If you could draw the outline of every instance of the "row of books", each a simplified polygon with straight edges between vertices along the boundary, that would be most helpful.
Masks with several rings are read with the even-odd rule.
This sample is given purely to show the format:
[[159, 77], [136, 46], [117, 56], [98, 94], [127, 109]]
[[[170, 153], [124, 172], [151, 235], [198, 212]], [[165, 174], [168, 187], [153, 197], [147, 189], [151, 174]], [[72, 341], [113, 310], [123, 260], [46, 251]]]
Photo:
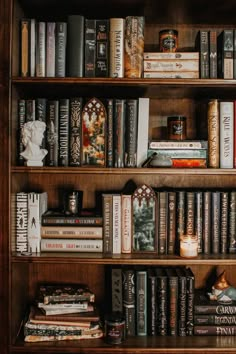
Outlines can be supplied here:
[[180, 336], [193, 335], [194, 298], [195, 278], [190, 268], [182, 267], [131, 267], [125, 266], [121, 267], [117, 266], [111, 268], [109, 275], [111, 278], [111, 305], [112, 311], [118, 311], [124, 314], [126, 322], [126, 331], [128, 336], [144, 336], [148, 335], [153, 336], [157, 335], [162, 336]]
[[45, 22], [30, 18], [21, 19], [21, 76], [26, 77], [66, 77], [141, 77], [143, 65], [144, 37], [144, 17], [140, 16], [128, 16], [125, 18], [95, 19], [88, 19], [81, 15], [69, 15], [66, 22]]
[[20, 166], [24, 163], [24, 159], [21, 154], [24, 150], [24, 146], [21, 139], [21, 129], [26, 122], [34, 120], [40, 120], [46, 123], [46, 132], [42, 144], [48, 151], [44, 164], [48, 166], [70, 166], [77, 167], [83, 165], [89, 165], [105, 167], [140, 167], [142, 163], [147, 157], [148, 139], [149, 105], [149, 98], [125, 99], [114, 98], [101, 100], [96, 97], [86, 100], [81, 97], [74, 97], [51, 100], [43, 98], [29, 99], [20, 99], [18, 102], [18, 125], [19, 129], [18, 160]]
[[41, 284], [38, 289], [34, 303], [31, 307], [26, 321], [24, 325], [24, 338], [25, 342], [34, 342], [53, 341], [87, 339], [94, 339], [103, 337], [103, 331], [100, 317], [97, 310], [95, 302], [95, 294], [90, 290], [86, 284]]

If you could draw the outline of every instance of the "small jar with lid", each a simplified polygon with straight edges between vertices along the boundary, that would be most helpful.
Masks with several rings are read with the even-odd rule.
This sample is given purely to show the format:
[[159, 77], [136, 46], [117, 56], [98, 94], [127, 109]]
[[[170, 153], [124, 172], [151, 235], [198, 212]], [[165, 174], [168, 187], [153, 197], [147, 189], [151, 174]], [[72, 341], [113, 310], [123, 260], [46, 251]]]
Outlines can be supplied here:
[[115, 345], [122, 343], [126, 338], [126, 335], [125, 320], [121, 312], [112, 312], [112, 313], [106, 316], [105, 323], [105, 338], [107, 343]]
[[166, 29], [159, 32], [159, 37], [160, 51], [163, 52], [175, 52], [177, 51], [178, 43], [178, 31], [173, 29]]
[[168, 135], [168, 139], [173, 140], [185, 140], [186, 138], [186, 117], [182, 116], [169, 116], [167, 120]]

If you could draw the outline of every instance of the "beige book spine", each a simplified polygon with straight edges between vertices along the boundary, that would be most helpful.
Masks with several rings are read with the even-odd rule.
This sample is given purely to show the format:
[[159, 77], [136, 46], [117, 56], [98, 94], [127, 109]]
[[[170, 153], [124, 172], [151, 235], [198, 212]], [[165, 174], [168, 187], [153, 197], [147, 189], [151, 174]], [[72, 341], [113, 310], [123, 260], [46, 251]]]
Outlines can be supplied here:
[[219, 150], [220, 146], [219, 125], [220, 124], [219, 119], [219, 104], [218, 100], [214, 99], [216, 100], [211, 100], [208, 104], [208, 113], [207, 111], [208, 119], [208, 156], [209, 154], [208, 163], [209, 167], [215, 168], [219, 168]]

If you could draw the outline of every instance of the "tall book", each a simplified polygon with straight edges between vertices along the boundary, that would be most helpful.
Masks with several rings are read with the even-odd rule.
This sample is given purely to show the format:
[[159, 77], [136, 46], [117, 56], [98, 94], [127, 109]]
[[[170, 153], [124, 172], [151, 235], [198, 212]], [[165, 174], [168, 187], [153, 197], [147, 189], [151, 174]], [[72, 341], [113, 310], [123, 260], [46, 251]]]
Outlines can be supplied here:
[[186, 303], [187, 310], [186, 321], [187, 319], [186, 327], [187, 335], [189, 336], [193, 335], [194, 321], [194, 314], [195, 294], [195, 277], [191, 269], [192, 268], [187, 267], [187, 268], [184, 267], [183, 269], [186, 275], [186, 284], [187, 294], [186, 298], [187, 304]]
[[229, 250], [228, 248], [229, 253], [236, 253], [236, 191], [231, 189], [229, 197], [230, 198], [229, 203]]
[[131, 252], [132, 246], [132, 196], [131, 194], [126, 194], [122, 193], [121, 196], [121, 253], [128, 254], [132, 253]]
[[215, 30], [209, 30], [209, 52], [209, 75], [210, 79], [216, 79], [218, 70], [217, 69], [217, 31]]
[[148, 145], [149, 129], [148, 131], [149, 125], [149, 107], [150, 99], [148, 98], [139, 98], [138, 101], [138, 122], [137, 143], [137, 167], [141, 167], [144, 162], [147, 158]]
[[95, 73], [96, 77], [108, 77], [109, 75], [109, 19], [96, 19], [96, 60]]
[[46, 155], [47, 166], [51, 166], [55, 167], [58, 166], [58, 150], [59, 144], [58, 146], [59, 128], [59, 100], [50, 100], [48, 101], [47, 112], [47, 120], [46, 125], [47, 123], [46, 145], [48, 152], [47, 157]]
[[233, 52], [233, 61], [234, 61], [233, 65], [234, 71], [233, 76], [235, 80], [236, 78], [236, 29], [234, 29], [234, 37]]
[[54, 22], [47, 22], [46, 25], [46, 76], [49, 77], [55, 77], [55, 33], [56, 23]]
[[211, 191], [209, 191], [205, 190], [203, 193], [203, 253], [206, 254], [206, 255], [211, 253], [211, 231], [212, 227], [211, 214], [211, 209], [212, 211], [211, 204], [212, 204]]
[[179, 288], [178, 276], [176, 272], [175, 268], [171, 267], [172, 268], [165, 268], [165, 269], [167, 276], [168, 296], [168, 331], [170, 336], [176, 336], [178, 333], [178, 305], [179, 297], [178, 292], [179, 292], [178, 288]]
[[69, 165], [75, 167], [77, 167], [81, 165], [81, 146], [82, 124], [82, 97], [72, 97], [74, 98], [70, 98], [69, 103], [70, 108], [69, 111]]
[[146, 336], [147, 334], [147, 300], [148, 296], [147, 291], [147, 270], [142, 270], [137, 269], [136, 272], [136, 335], [139, 336]]
[[109, 41], [110, 49], [109, 47], [110, 52], [109, 61], [109, 76], [112, 77], [120, 77], [120, 78], [124, 77], [124, 40], [125, 24], [125, 20], [122, 18], [110, 18], [110, 24]]
[[195, 233], [195, 216], [196, 218], [195, 211], [196, 202], [195, 199], [195, 191], [187, 191], [186, 194], [186, 234], [190, 235], [194, 235]]
[[46, 22], [40, 21], [36, 24], [36, 72], [36, 76], [39, 77], [45, 77], [46, 75]]
[[220, 241], [221, 225], [221, 221], [220, 217], [221, 211], [220, 213], [221, 208], [220, 191], [212, 191], [212, 204], [211, 202], [212, 208], [211, 212], [212, 214], [212, 219], [211, 217], [212, 223], [212, 233], [211, 237], [212, 237], [211, 241], [212, 247], [212, 253], [215, 254], [219, 254], [220, 252]]
[[217, 46], [218, 50], [218, 74], [220, 78], [227, 79], [233, 79], [233, 70], [234, 72], [233, 64], [234, 58], [233, 60], [234, 50], [234, 40], [233, 36], [234, 34], [234, 30], [232, 29], [224, 29], [220, 34], [218, 37], [218, 42]]
[[36, 75], [36, 20], [31, 18], [29, 21], [30, 21], [30, 27], [29, 46], [29, 68], [30, 76], [33, 77]]
[[122, 268], [120, 267], [112, 267], [111, 272], [111, 289], [112, 299], [111, 308], [112, 312], [118, 312], [123, 313], [123, 285], [122, 272]]
[[137, 141], [138, 119], [138, 103], [137, 99], [127, 99], [126, 102], [126, 109], [125, 130], [125, 147], [124, 166], [127, 167], [136, 167], [137, 165]]
[[166, 191], [158, 191], [158, 221], [159, 219], [158, 226], [158, 231], [157, 235], [158, 239], [157, 243], [158, 245], [158, 254], [162, 255], [167, 254], [167, 236], [168, 228], [167, 230], [168, 222], [168, 192]]
[[147, 334], [150, 336], [156, 336], [157, 334], [157, 320], [158, 322], [157, 313], [158, 300], [157, 295], [157, 279], [156, 275], [155, 270], [154, 268], [150, 268], [148, 269], [147, 284], [148, 299], [147, 302]]
[[85, 19], [84, 22], [85, 29], [84, 30], [84, 76], [87, 77], [95, 77], [95, 69], [96, 49], [96, 20], [94, 19]]
[[59, 102], [59, 157], [58, 155], [59, 161], [58, 160], [59, 166], [63, 166], [65, 167], [69, 165], [69, 99], [60, 99]]
[[136, 283], [135, 276], [135, 269], [123, 268], [122, 272], [123, 278], [123, 306], [125, 319], [126, 333], [127, 336], [135, 336], [136, 330], [136, 325], [135, 327], [136, 320], [135, 315], [136, 317], [135, 296], [135, 281]]
[[35, 252], [39, 253], [41, 249], [41, 217], [43, 213], [47, 210], [47, 194], [46, 192], [40, 193], [31, 192], [29, 193], [28, 194], [28, 251], [31, 252]]
[[221, 101], [220, 104], [220, 168], [233, 168], [234, 164], [233, 160], [234, 158], [234, 106], [234, 102], [226, 101]]
[[[35, 112], [36, 120], [38, 120], [44, 122], [46, 125], [47, 113], [47, 100], [48, 99], [39, 97], [37, 98], [36, 99], [36, 103]], [[46, 132], [45, 132], [43, 137], [41, 146], [42, 148], [46, 148]]]
[[55, 39], [55, 76], [58, 77], [65, 77], [66, 75], [66, 62], [67, 42], [67, 23], [65, 22], [56, 22]]
[[141, 78], [143, 71], [143, 65], [144, 43], [144, 30], [145, 20], [143, 16], [127, 16], [125, 20], [125, 36], [124, 63], [125, 77], [130, 78]]
[[186, 191], [182, 190], [178, 190], [177, 193], [177, 233], [176, 248], [178, 251], [179, 253], [180, 244], [180, 240], [181, 236], [185, 234], [186, 214]]
[[125, 167], [124, 166], [125, 152], [125, 132], [126, 110], [126, 100], [124, 99], [115, 99], [114, 106], [115, 111], [114, 114], [114, 154], [115, 152], [114, 161], [114, 167], [121, 168]]
[[195, 199], [196, 203], [195, 210], [195, 230], [194, 234], [197, 235], [198, 243], [198, 253], [203, 253], [203, 195], [202, 191], [195, 191]]
[[205, 79], [209, 78], [209, 41], [208, 32], [209, 31], [201, 29], [203, 30], [200, 30], [198, 35], [197, 37], [198, 45], [200, 56], [200, 78]]
[[167, 213], [168, 217], [167, 226], [167, 254], [171, 255], [175, 254], [176, 248], [176, 225], [177, 225], [176, 221], [177, 204], [176, 195], [176, 191], [168, 191], [168, 198]]
[[113, 248], [113, 205], [112, 194], [104, 193], [102, 196], [103, 219], [103, 229], [104, 255], [109, 254], [107, 255], [112, 254]]
[[155, 268], [157, 286], [156, 290], [157, 302], [157, 334], [161, 336], [166, 336], [167, 334], [167, 327], [168, 319], [167, 321], [168, 307], [168, 301], [167, 296], [168, 292], [167, 279], [167, 275], [162, 267], [157, 267], [159, 268]]
[[223, 191], [221, 192], [220, 193], [220, 254], [224, 254], [228, 253], [228, 245], [229, 225], [229, 194], [227, 191]]
[[112, 241], [113, 246], [112, 253], [115, 254], [121, 254], [121, 195], [119, 194], [113, 194], [112, 198], [113, 202], [113, 207], [112, 211], [113, 217], [113, 224], [112, 222], [113, 228], [113, 243]]
[[208, 117], [208, 166], [214, 168], [219, 168], [220, 164], [220, 131], [219, 108], [219, 104], [218, 100], [215, 99], [208, 102], [207, 119]]
[[25, 117], [26, 122], [33, 121], [36, 119], [36, 104], [35, 99], [27, 99], [26, 102], [26, 119]]
[[26, 103], [25, 99], [19, 99], [18, 102], [18, 123], [17, 136], [18, 148], [18, 152], [17, 156], [18, 158], [18, 163], [20, 166], [24, 165], [24, 159], [22, 155], [21, 154], [24, 150], [24, 146], [22, 141], [21, 130], [25, 122], [26, 116]]
[[114, 110], [114, 99], [109, 99], [108, 98], [106, 108], [107, 106], [107, 131], [106, 135], [107, 139], [107, 153], [106, 151], [107, 159], [107, 167], [113, 167], [114, 165], [114, 155], [113, 151], [114, 137], [114, 128], [113, 124]]
[[16, 193], [16, 200], [15, 198], [16, 206], [16, 210], [15, 214], [16, 220], [16, 251], [19, 252], [27, 252], [28, 250], [28, 194], [24, 192], [20, 192]]
[[186, 322], [187, 308], [187, 279], [186, 275], [184, 271], [181, 267], [177, 267], [176, 270], [178, 277], [178, 304], [179, 308], [178, 319], [178, 335], [181, 336], [186, 336], [186, 328], [187, 320]]
[[20, 20], [20, 46], [21, 44], [20, 52], [20, 76], [25, 77], [29, 76], [30, 71], [29, 56], [29, 50], [30, 44], [29, 45], [30, 32], [30, 19], [24, 19]]
[[84, 20], [85, 22], [84, 16], [80, 15], [69, 15], [67, 20], [68, 30], [67, 63], [67, 75], [71, 77], [83, 77], [84, 75]]

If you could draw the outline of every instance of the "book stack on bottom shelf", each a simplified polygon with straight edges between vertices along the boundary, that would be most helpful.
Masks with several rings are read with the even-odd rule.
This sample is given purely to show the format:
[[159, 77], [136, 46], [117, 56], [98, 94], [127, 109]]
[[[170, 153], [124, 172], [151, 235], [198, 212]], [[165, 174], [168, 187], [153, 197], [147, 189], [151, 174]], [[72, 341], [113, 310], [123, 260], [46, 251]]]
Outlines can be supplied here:
[[44, 284], [46, 285], [40, 285], [36, 300], [36, 305], [31, 306], [29, 315], [24, 325], [24, 332], [25, 342], [35, 342], [52, 341], [71, 340], [90, 339], [103, 337], [103, 330], [101, 324], [100, 317], [95, 306], [95, 294], [91, 292], [87, 285], [83, 284], [71, 285], [66, 285], [62, 284], [52, 285]]

